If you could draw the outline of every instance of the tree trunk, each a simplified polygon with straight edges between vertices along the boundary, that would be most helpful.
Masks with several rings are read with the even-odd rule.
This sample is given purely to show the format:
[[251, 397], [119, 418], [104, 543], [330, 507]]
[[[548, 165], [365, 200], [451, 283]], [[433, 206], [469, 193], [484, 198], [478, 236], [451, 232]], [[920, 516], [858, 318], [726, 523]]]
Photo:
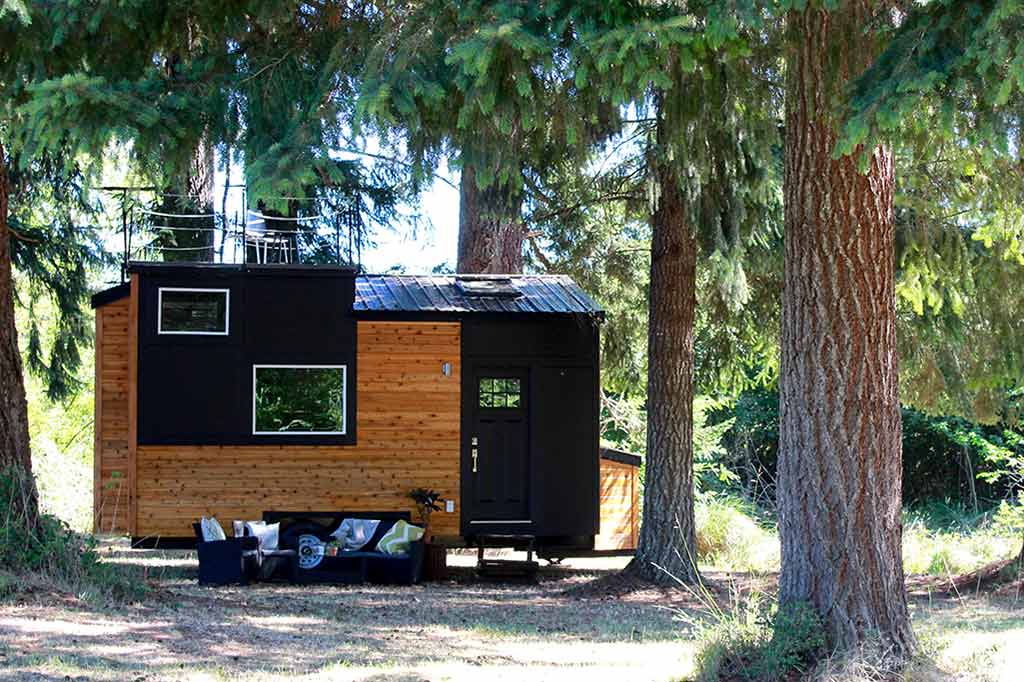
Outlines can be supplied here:
[[16, 477], [12, 482], [18, 489], [12, 499], [3, 501], [9, 507], [4, 513], [10, 517], [23, 519], [27, 524], [33, 525], [38, 516], [38, 496], [34, 480], [31, 474], [32, 469], [26, 395], [15, 320], [11, 246], [12, 237], [8, 224], [9, 198], [9, 180], [4, 148], [0, 142], [0, 475]]
[[866, 175], [860, 172], [855, 157], [833, 158], [837, 126], [830, 110], [847, 81], [862, 70], [875, 51], [862, 34], [876, 5], [872, 0], [845, 2], [833, 13], [812, 7], [790, 14], [785, 155], [785, 275], [782, 307], [778, 500], [782, 558], [779, 599], [783, 606], [809, 602], [822, 618], [831, 646], [846, 651], [870, 637], [878, 637], [898, 654], [910, 654], [915, 645], [908, 615], [901, 558], [901, 418], [898, 396], [894, 283], [893, 156], [887, 148], [857, 151], [872, 154]]
[[521, 216], [522, 199], [521, 195], [496, 182], [483, 189], [477, 186], [474, 167], [467, 164], [462, 171], [460, 183], [460, 210], [457, 273], [513, 274], [522, 272], [524, 231]]
[[[687, 212], [677, 171], [673, 166], [654, 159], [652, 154], [653, 171], [658, 188], [658, 203], [651, 217], [652, 234], [649, 309], [648, 354], [647, 443], [645, 466], [643, 514], [636, 555], [627, 570], [657, 582], [674, 583], [676, 579], [691, 584], [698, 580], [694, 513], [693, 450], [694, 335], [696, 267], [696, 236]], [[659, 118], [657, 142], [664, 144], [668, 138]]]
[[[215, 166], [214, 147], [205, 134], [199, 141], [194, 151], [186, 175], [166, 190], [162, 206], [162, 212], [175, 214], [212, 216], [214, 212]], [[162, 258], [167, 261], [202, 262], [213, 262], [215, 254], [215, 235], [216, 221], [214, 217], [189, 217], [173, 218], [156, 216], [157, 223], [171, 228], [159, 242], [163, 249]]]

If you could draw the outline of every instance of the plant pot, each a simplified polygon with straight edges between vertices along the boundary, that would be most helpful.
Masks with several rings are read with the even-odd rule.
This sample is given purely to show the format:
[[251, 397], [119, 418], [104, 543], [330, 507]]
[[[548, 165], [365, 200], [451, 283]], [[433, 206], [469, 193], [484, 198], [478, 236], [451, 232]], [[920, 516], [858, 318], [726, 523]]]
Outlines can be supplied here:
[[439, 581], [447, 579], [448, 575], [446, 559], [447, 557], [447, 549], [445, 546], [428, 542], [424, 546], [424, 558], [422, 579], [425, 581]]

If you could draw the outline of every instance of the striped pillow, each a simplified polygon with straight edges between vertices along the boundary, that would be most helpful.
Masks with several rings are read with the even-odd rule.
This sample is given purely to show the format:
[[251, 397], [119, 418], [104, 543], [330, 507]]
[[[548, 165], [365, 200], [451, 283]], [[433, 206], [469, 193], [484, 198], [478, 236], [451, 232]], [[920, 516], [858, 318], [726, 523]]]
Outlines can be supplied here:
[[424, 536], [425, 529], [411, 524], [403, 520], [398, 520], [391, 529], [387, 531], [378, 543], [376, 549], [382, 553], [389, 555], [402, 555], [408, 553], [412, 542], [418, 541]]

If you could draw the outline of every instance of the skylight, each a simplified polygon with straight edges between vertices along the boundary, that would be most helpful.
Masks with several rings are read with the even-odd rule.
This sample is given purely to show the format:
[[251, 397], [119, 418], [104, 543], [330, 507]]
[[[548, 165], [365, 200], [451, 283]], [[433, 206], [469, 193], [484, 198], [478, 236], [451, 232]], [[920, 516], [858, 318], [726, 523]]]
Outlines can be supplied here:
[[455, 284], [464, 296], [477, 297], [514, 298], [520, 296], [521, 292], [515, 286], [511, 278], [505, 277], [483, 276], [458, 276]]

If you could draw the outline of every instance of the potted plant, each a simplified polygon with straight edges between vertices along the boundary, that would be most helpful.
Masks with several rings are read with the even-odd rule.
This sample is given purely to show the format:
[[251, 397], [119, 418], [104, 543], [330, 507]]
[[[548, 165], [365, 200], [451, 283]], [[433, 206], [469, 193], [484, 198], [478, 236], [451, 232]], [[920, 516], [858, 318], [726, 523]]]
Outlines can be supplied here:
[[438, 492], [428, 489], [418, 488], [409, 492], [409, 497], [415, 502], [424, 531], [424, 557], [423, 580], [442, 580], [447, 577], [446, 558], [446, 549], [443, 545], [434, 544], [429, 531], [431, 514], [442, 509], [440, 504], [443, 500]]
[[431, 489], [417, 488], [409, 492], [409, 497], [413, 500], [416, 505], [424, 531], [424, 536], [429, 542], [430, 538], [430, 519], [432, 512], [441, 510], [442, 508], [439, 503], [443, 501], [439, 493]]

